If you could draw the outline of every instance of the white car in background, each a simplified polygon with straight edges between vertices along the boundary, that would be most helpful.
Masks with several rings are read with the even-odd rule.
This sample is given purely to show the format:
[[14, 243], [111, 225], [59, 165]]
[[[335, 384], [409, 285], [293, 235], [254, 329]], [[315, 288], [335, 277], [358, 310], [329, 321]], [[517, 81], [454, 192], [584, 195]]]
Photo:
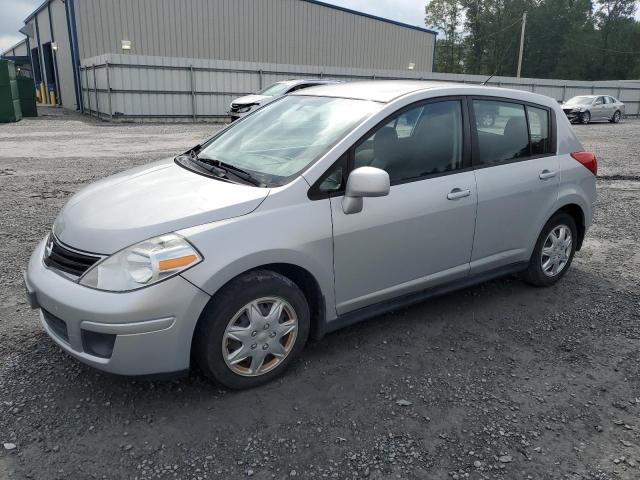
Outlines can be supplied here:
[[298, 80], [291, 80], [276, 82], [255, 94], [248, 95], [234, 99], [230, 105], [230, 109], [228, 114], [233, 122], [254, 110], [282, 96], [295, 91], [314, 86], [339, 83], [337, 80], [312, 79], [302, 79]]

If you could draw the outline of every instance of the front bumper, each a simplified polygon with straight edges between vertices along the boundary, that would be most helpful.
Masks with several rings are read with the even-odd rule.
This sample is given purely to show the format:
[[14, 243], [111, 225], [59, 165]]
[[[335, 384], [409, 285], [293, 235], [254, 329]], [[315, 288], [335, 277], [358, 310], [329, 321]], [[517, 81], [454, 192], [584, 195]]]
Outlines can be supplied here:
[[41, 323], [48, 334], [62, 349], [82, 362], [104, 371], [125, 375], [145, 375], [166, 374], [185, 370], [189, 368], [192, 335], [199, 316], [210, 297], [179, 275], [152, 286], [131, 292], [118, 293], [101, 291], [82, 286], [46, 267], [42, 261], [46, 238], [37, 246], [30, 259], [25, 281], [29, 303], [39, 310]]
[[569, 120], [570, 121], [580, 121], [582, 116], [582, 112], [576, 111], [564, 111], [564, 112]]

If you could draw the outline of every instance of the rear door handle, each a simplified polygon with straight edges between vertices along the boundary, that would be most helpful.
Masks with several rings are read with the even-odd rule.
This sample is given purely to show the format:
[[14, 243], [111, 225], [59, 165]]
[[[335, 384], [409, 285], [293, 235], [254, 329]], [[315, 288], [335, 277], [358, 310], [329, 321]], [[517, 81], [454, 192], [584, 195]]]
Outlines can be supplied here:
[[555, 177], [556, 176], [556, 172], [545, 169], [539, 174], [539, 178], [542, 180], [543, 180]]
[[469, 189], [463, 190], [459, 188], [454, 188], [451, 192], [447, 194], [447, 199], [452, 200], [458, 199], [469, 196], [471, 192], [470, 191]]

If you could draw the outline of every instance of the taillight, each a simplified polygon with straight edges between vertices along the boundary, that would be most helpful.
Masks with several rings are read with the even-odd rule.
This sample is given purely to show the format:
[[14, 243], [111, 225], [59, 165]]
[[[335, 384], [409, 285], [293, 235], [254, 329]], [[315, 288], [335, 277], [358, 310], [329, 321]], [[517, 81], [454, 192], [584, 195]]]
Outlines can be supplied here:
[[571, 157], [579, 162], [595, 175], [597, 176], [597, 160], [596, 155], [590, 152], [586, 152], [582, 151], [583, 152], [575, 152], [571, 153]]

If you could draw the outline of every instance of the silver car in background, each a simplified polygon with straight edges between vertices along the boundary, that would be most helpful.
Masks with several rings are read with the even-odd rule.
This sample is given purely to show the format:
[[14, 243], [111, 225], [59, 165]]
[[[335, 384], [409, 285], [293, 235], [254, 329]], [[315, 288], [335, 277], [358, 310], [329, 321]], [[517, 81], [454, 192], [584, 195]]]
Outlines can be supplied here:
[[230, 109], [228, 113], [232, 121], [239, 119], [258, 108], [271, 102], [282, 96], [295, 91], [315, 86], [338, 83], [339, 82], [334, 80], [314, 79], [300, 79], [296, 80], [291, 80], [276, 82], [255, 94], [248, 95], [234, 99], [230, 105]]
[[[592, 220], [596, 191], [597, 158], [584, 150], [558, 103], [548, 97], [528, 92], [479, 86], [411, 81], [374, 81], [337, 84], [305, 89], [280, 98], [223, 129], [207, 141], [178, 156], [127, 171], [87, 186], [70, 199], [31, 256], [25, 279], [27, 296], [48, 335], [64, 350], [82, 362], [112, 373], [131, 375], [175, 374], [196, 366], [209, 377], [231, 388], [250, 388], [279, 376], [301, 351], [308, 340], [373, 316], [502, 275], [517, 273], [534, 286], [552, 286], [566, 274]], [[487, 111], [494, 115], [491, 123], [480, 120]]]
[[606, 120], [613, 123], [618, 123], [621, 119], [625, 112], [625, 105], [619, 100], [611, 96], [605, 95], [582, 95], [573, 97], [562, 104], [562, 108], [570, 121], [586, 124], [595, 120], [601, 121]]

